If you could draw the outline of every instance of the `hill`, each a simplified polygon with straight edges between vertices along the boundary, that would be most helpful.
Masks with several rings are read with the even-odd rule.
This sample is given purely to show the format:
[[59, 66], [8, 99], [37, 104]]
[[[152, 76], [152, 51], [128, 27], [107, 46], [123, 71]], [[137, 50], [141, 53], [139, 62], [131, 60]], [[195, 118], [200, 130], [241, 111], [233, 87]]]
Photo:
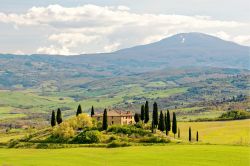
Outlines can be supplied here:
[[59, 87], [63, 84], [71, 85], [105, 78], [110, 78], [118, 76], [126, 76], [140, 73], [156, 71], [157, 70], [174, 68], [209, 67], [249, 69], [249, 47], [237, 45], [238, 44], [222, 40], [218, 38], [204, 34], [198, 33], [181, 33], [154, 43], [120, 50], [112, 53], [69, 56], [41, 55], [12, 55], [0, 54], [1, 67], [0, 72], [0, 88], [11, 88], [22, 87], [27, 88], [36, 86], [46, 81], [55, 82]]

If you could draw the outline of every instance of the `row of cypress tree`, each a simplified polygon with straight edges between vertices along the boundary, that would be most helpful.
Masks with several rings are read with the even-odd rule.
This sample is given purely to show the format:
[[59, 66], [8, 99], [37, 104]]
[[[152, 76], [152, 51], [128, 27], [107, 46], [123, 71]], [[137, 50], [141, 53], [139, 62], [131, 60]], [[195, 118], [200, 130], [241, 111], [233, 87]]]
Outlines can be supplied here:
[[[163, 131], [161, 132], [166, 131], [166, 135], [168, 135], [171, 130], [171, 123], [169, 110], [166, 111], [168, 112], [163, 115], [163, 113], [161, 110], [159, 118], [158, 116], [158, 107], [156, 102], [154, 102], [153, 106], [152, 123], [152, 129], [153, 127], [152, 131], [156, 128], [158, 127], [158, 130]], [[176, 116], [175, 112], [173, 112], [172, 125], [172, 131], [174, 134], [174, 138], [177, 131], [177, 123]]]
[[[160, 112], [160, 116], [158, 116], [158, 106], [156, 102], [155, 101], [153, 105], [152, 122], [152, 131], [153, 133], [155, 129], [158, 128], [158, 130], [162, 131], [162, 132], [166, 130], [166, 135], [168, 135], [171, 130], [171, 127], [170, 114], [168, 109], [166, 114], [165, 112], [164, 116], [162, 111]], [[141, 119], [142, 122], [147, 123], [149, 120], [149, 105], [147, 100], [145, 104], [146, 105], [141, 105], [141, 114], [135, 113], [134, 119], [137, 124]], [[173, 113], [172, 130], [172, 132], [174, 133], [174, 137], [177, 132], [177, 124], [176, 115], [174, 111]]]
[[[192, 131], [191, 133], [191, 127], [189, 127], [189, 140], [191, 143], [192, 139], [192, 133], [191, 135]], [[196, 140], [198, 143], [199, 139], [199, 134], [197, 130], [196, 135]]]
[[63, 119], [62, 121], [62, 116], [60, 108], [58, 108], [57, 111], [56, 115], [54, 109], [52, 112], [51, 121], [51, 125], [52, 127], [56, 125], [56, 122], [58, 124], [62, 123]]

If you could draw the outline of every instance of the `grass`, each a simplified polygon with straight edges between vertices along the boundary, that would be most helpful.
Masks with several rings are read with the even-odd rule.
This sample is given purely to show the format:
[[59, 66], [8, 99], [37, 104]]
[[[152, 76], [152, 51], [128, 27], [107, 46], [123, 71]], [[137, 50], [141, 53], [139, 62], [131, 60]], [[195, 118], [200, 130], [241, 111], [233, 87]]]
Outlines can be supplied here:
[[193, 140], [194, 138], [195, 140], [196, 132], [197, 131], [199, 131], [199, 135], [200, 141], [204, 143], [219, 144], [233, 144], [246, 145], [250, 145], [250, 121], [248, 118], [247, 120], [227, 121], [206, 122], [179, 122], [178, 125], [181, 131], [181, 139], [186, 140], [188, 140], [188, 131], [189, 125], [192, 129]]
[[138, 97], [144, 97], [152, 99], [159, 98], [169, 97], [169, 96], [177, 94], [186, 92], [188, 88], [171, 88], [173, 89], [162, 90], [158, 90], [142, 93], [144, 94], [138, 94]]
[[26, 115], [21, 113], [22, 112], [15, 111], [14, 112], [15, 108], [9, 107], [0, 107], [0, 121], [1, 119], [14, 118], [18, 118], [23, 117]]
[[229, 166], [233, 166], [238, 165], [245, 166], [249, 165], [250, 160], [249, 159], [250, 154], [249, 147], [245, 146], [208, 145], [182, 145], [170, 144], [165, 146], [140, 146], [121, 148], [108, 149], [104, 148], [77, 148], [55, 149], [0, 149], [0, 165], [16, 165], [23, 166], [21, 165], [29, 166], [33, 165], [60, 166], [79, 166], [83, 165], [102, 166], [118, 166], [133, 165], [158, 166], [169, 165], [173, 166], [192, 165], [199, 165], [208, 166], [212, 165]]

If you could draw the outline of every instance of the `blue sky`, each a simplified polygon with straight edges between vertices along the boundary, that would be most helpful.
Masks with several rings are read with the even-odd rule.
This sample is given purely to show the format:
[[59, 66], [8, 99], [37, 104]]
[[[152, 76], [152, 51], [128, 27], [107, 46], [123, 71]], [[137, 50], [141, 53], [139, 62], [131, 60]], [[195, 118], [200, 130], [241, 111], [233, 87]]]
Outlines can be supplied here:
[[101, 52], [108, 52], [140, 44], [145, 44], [154, 42], [177, 33], [188, 32], [200, 32], [209, 34], [244, 45], [250, 46], [250, 0], [218, 0], [160, 0], [156, 1], [152, 0], [138, 0], [134, 1], [126, 0], [93, 1], [79, 0], [32, 0], [0, 0], [0, 53], [30, 54], [42, 53], [51, 54], [61, 54], [66, 55]]

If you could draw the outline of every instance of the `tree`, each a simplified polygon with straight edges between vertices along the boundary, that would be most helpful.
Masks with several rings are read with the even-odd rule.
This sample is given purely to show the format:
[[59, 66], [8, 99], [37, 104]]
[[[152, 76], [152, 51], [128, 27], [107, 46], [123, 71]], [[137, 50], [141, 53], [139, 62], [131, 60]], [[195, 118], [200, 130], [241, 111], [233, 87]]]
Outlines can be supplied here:
[[164, 117], [164, 130], [166, 130], [166, 134], [167, 136], [167, 131], [168, 133], [167, 128], [167, 116], [165, 112]]
[[147, 123], [149, 120], [149, 108], [148, 101], [146, 101], [144, 109], [145, 109], [145, 116], [144, 123]]
[[177, 125], [176, 116], [175, 112], [173, 112], [173, 116], [172, 127], [172, 131], [174, 134], [174, 138], [175, 136], [175, 135], [177, 132]]
[[82, 113], [82, 109], [80, 104], [79, 104], [77, 109], [76, 116], [77, 116]]
[[102, 128], [103, 130], [107, 130], [108, 126], [107, 112], [107, 109], [104, 109], [103, 117], [103, 121]]
[[159, 122], [158, 129], [163, 132], [165, 128], [164, 122], [164, 118], [163, 113], [161, 110], [160, 115]]
[[62, 123], [62, 117], [60, 108], [58, 108], [56, 118], [56, 120], [58, 124]]
[[51, 125], [53, 128], [56, 124], [55, 113], [53, 109], [51, 119]]
[[196, 135], [196, 140], [198, 143], [199, 139], [199, 134], [197, 130]]
[[153, 119], [155, 127], [159, 126], [158, 125], [158, 107], [156, 102], [154, 102], [153, 107]]
[[180, 138], [180, 129], [178, 127], [178, 138]]
[[94, 111], [94, 107], [92, 105], [91, 112], [91, 117], [95, 114]]
[[171, 123], [169, 110], [167, 110], [166, 124], [166, 135], [168, 135], [168, 134], [171, 129]]
[[144, 105], [141, 105], [141, 117], [142, 123], [144, 121], [145, 117], [145, 109]]
[[190, 143], [192, 138], [191, 137], [191, 127], [189, 127], [189, 139]]
[[152, 119], [151, 126], [151, 132], [154, 133], [155, 125], [154, 126], [154, 121]]
[[135, 122], [138, 123], [140, 119], [139, 114], [137, 113], [135, 113], [134, 118]]

